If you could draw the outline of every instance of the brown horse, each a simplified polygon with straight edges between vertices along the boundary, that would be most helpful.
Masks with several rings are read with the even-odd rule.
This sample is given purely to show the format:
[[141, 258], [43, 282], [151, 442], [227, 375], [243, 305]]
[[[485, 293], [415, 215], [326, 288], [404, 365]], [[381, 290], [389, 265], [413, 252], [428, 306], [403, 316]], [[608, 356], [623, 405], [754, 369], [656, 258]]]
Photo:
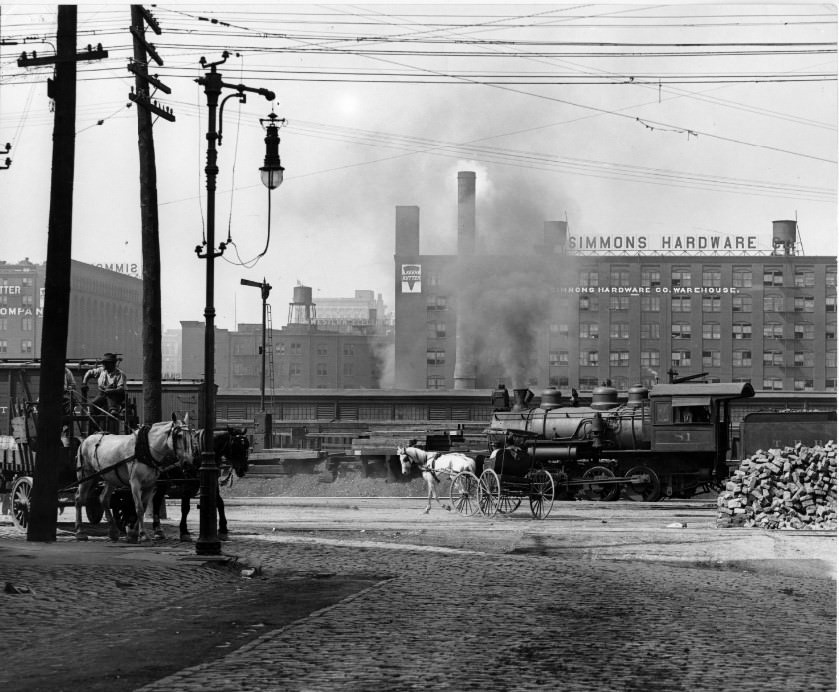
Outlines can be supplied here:
[[100, 499], [109, 527], [109, 537], [115, 541], [119, 539], [119, 527], [110, 509], [110, 499], [114, 490], [126, 487], [130, 489], [136, 513], [136, 523], [127, 530], [128, 541], [135, 542], [141, 538], [146, 539], [143, 523], [143, 516], [156, 487], [158, 478], [163, 470], [174, 465], [191, 465], [193, 461], [193, 439], [190, 429], [173, 414], [172, 421], [156, 423], [151, 426], [143, 426], [133, 433], [124, 435], [96, 433], [85, 438], [78, 449], [76, 471], [79, 484], [76, 493], [76, 534], [79, 539], [85, 539], [81, 525], [81, 508], [86, 505], [90, 491], [103, 480], [103, 489]]

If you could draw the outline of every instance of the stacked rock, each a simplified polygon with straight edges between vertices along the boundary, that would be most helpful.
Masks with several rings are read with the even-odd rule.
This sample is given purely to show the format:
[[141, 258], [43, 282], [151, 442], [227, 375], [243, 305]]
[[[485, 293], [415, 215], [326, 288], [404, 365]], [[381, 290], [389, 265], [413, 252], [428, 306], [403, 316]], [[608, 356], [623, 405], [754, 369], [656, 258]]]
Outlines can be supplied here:
[[826, 445], [809, 447], [799, 444], [781, 449], [760, 450], [744, 461], [732, 474], [724, 490], [718, 497], [718, 527], [735, 526], [786, 529], [837, 530], [836, 500], [837, 492], [836, 442], [830, 441]]

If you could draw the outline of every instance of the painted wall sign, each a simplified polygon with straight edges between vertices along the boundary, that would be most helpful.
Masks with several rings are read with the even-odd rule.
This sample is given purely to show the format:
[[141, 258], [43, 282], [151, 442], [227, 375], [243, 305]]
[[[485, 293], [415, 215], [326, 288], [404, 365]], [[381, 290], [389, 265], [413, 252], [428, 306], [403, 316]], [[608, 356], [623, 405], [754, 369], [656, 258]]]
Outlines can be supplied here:
[[421, 265], [417, 264], [403, 264], [401, 267], [401, 293], [421, 293]]

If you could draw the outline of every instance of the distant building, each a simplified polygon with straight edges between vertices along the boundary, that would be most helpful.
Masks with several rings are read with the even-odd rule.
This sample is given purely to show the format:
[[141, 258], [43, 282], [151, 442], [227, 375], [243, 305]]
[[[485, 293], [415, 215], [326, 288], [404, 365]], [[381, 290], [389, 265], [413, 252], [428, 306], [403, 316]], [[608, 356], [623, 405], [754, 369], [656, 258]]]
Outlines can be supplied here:
[[163, 379], [180, 379], [182, 363], [181, 355], [182, 335], [180, 329], [168, 329], [163, 332], [161, 339], [162, 363], [162, 375]]
[[397, 207], [395, 266], [395, 387], [404, 388], [455, 389], [490, 388], [501, 382], [516, 387], [549, 386], [588, 390], [609, 380], [618, 389], [669, 381], [669, 370], [683, 376], [703, 372], [709, 381], [749, 381], [757, 391], [836, 392], [837, 380], [837, 257], [801, 255], [795, 221], [773, 221], [772, 251], [757, 252], [755, 235], [662, 237], [656, 250], [644, 235], [569, 236], [567, 222], [549, 220], [528, 245], [527, 233], [518, 232], [516, 251], [504, 256], [482, 255], [475, 250], [475, 173], [461, 172], [458, 177], [458, 255], [420, 255], [419, 250], [419, 207]]
[[[335, 389], [380, 388], [392, 369], [392, 335], [380, 295], [377, 299], [372, 291], [357, 291], [354, 298], [327, 298], [326, 317], [322, 316], [320, 306], [312, 301], [311, 288], [297, 285], [288, 313], [288, 324], [280, 329], [272, 328], [266, 333], [265, 384], [267, 392], [275, 388], [308, 388]], [[260, 389], [262, 381], [262, 324], [241, 323], [235, 332], [216, 328], [215, 353], [215, 381], [220, 389]], [[203, 379], [203, 343], [205, 326], [203, 322], [182, 322], [182, 377]]]
[[[120, 353], [122, 358], [121, 368], [131, 378], [141, 378], [143, 365], [142, 350], [142, 281], [133, 276], [75, 261], [71, 261], [71, 286], [67, 354], [68, 360], [99, 357], [106, 352]], [[46, 264], [34, 264], [27, 259], [15, 264], [0, 261], [0, 358], [19, 359], [40, 359], [46, 268]]]

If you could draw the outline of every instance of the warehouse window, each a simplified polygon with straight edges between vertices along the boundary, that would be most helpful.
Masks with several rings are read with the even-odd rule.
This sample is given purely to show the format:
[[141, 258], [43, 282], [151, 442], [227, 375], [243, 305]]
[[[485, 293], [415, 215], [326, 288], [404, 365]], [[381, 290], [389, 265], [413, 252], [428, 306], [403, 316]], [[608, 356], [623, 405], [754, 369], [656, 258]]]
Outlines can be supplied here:
[[751, 367], [752, 363], [752, 355], [750, 350], [734, 350], [732, 356], [732, 364], [736, 367]]
[[609, 355], [609, 360], [610, 366], [629, 366], [629, 351], [611, 351]]
[[826, 378], [825, 383], [825, 387], [826, 391], [836, 391], [837, 389], [836, 378]]
[[599, 339], [599, 327], [598, 323], [580, 323], [580, 338]]
[[610, 272], [610, 286], [615, 287], [628, 287], [630, 280], [630, 273], [628, 268], [622, 267], [613, 267]]
[[579, 307], [580, 311], [598, 311], [598, 296], [582, 295], [579, 300]]
[[317, 344], [316, 350], [317, 356], [322, 357], [327, 357], [329, 354], [328, 344]]
[[446, 322], [427, 322], [427, 338], [433, 339], [446, 337]]
[[659, 296], [653, 296], [645, 295], [641, 297], [641, 310], [647, 312], [659, 312], [660, 310], [661, 300]]
[[733, 286], [739, 288], [752, 288], [752, 272], [751, 268], [745, 267], [735, 267], [733, 271]]
[[610, 338], [623, 339], [629, 338], [630, 334], [629, 323], [614, 323], [610, 325]]
[[721, 308], [721, 296], [704, 296], [702, 300], [702, 308], [703, 312], [720, 312]]
[[721, 287], [721, 269], [718, 267], [704, 267], [702, 273], [702, 287]]
[[780, 378], [763, 378], [763, 390], [770, 390], [779, 391], [783, 389], [783, 380]]
[[836, 324], [832, 323], [825, 326], [825, 335], [827, 340], [836, 340]]
[[815, 327], [813, 324], [803, 323], [798, 323], [794, 325], [794, 338], [797, 339], [809, 340], [814, 339], [815, 333]]
[[567, 366], [569, 361], [568, 357], [569, 357], [568, 351], [564, 350], [559, 351], [551, 351], [549, 354], [549, 366]]
[[671, 337], [674, 339], [691, 339], [691, 325], [684, 323], [676, 323], [671, 326]]
[[691, 276], [690, 269], [685, 267], [674, 267], [671, 271], [671, 285], [674, 287], [691, 287]]
[[671, 365], [678, 366], [687, 367], [691, 366], [691, 350], [681, 350], [671, 352]]
[[836, 295], [828, 295], [825, 300], [825, 304], [826, 312], [831, 313], [836, 313]]
[[642, 267], [641, 272], [641, 285], [644, 287], [656, 287], [661, 286], [661, 273], [658, 268], [646, 267]]
[[629, 296], [610, 296], [610, 311], [625, 311], [629, 309]]
[[581, 271], [579, 275], [579, 286], [585, 288], [597, 287], [599, 284], [599, 278], [597, 270], [586, 269]]
[[797, 350], [794, 354], [793, 363], [795, 367], [814, 367], [814, 353], [808, 351], [802, 352]]
[[691, 300], [690, 296], [673, 296], [671, 299], [671, 312], [691, 312]]
[[810, 313], [814, 312], [815, 298], [812, 296], [799, 296], [794, 298], [794, 312], [801, 312]]
[[657, 322], [653, 323], [641, 323], [641, 339], [660, 339], [660, 330], [661, 324]]
[[763, 335], [765, 339], [784, 339], [784, 326], [780, 323], [765, 323], [763, 329]]
[[772, 294], [764, 296], [763, 301], [763, 308], [764, 312], [784, 312], [784, 295]]
[[825, 282], [826, 286], [833, 287], [837, 287], [837, 267], [826, 267]]
[[656, 368], [660, 366], [660, 352], [657, 350], [649, 350], [645, 351], [641, 351], [641, 364], [643, 367]]
[[599, 351], [581, 351], [579, 357], [579, 364], [583, 366], [597, 366], [599, 363]]
[[446, 378], [442, 376], [438, 375], [428, 375], [427, 380], [426, 389], [446, 389]]
[[703, 333], [703, 339], [721, 339], [721, 325], [718, 323], [707, 323], [702, 325]]
[[765, 267], [763, 275], [763, 286], [783, 286], [783, 267]]
[[732, 312], [752, 312], [752, 296], [744, 294], [733, 295], [732, 302]]
[[8, 351], [8, 344], [7, 340], [3, 339], [1, 340], [0, 341], [0, 353], [7, 353]]
[[763, 366], [784, 366], [784, 356], [783, 352], [779, 351], [763, 351]]
[[445, 364], [445, 351], [441, 349], [427, 349], [427, 365], [441, 365]]
[[720, 367], [721, 361], [721, 355], [719, 350], [703, 350], [703, 367]]
[[316, 368], [316, 374], [320, 377], [324, 377], [328, 375], [328, 369], [326, 363], [317, 363]]
[[794, 379], [794, 391], [805, 391], [810, 392], [814, 391], [814, 379]]
[[799, 287], [811, 287], [815, 286], [815, 274], [813, 266], [806, 266], [804, 267], [796, 267], [794, 274], [794, 286]]

